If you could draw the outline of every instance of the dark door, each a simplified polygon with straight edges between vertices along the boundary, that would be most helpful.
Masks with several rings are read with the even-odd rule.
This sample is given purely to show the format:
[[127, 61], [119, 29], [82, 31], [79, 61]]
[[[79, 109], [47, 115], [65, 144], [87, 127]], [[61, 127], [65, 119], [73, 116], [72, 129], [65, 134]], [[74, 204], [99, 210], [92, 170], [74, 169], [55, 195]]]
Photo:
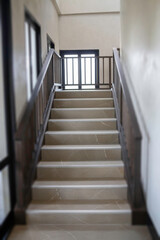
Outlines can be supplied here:
[[93, 89], [98, 88], [99, 82], [99, 60], [98, 58], [99, 54], [99, 50], [68, 50], [64, 51], [64, 50], [59, 52], [62, 58], [62, 72], [63, 88], [68, 89]]

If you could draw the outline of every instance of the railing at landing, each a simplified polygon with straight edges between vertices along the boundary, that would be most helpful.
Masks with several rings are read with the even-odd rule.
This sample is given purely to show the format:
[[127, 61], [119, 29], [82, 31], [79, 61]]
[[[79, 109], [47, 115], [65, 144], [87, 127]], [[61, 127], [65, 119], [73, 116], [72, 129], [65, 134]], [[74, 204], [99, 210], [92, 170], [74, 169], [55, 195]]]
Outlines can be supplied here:
[[70, 56], [68, 57], [63, 57], [62, 60], [62, 88], [65, 89], [95, 89], [93, 88], [99, 89], [103, 89], [107, 88], [111, 89], [113, 80], [113, 76], [112, 72], [113, 66], [113, 56], [96, 56], [92, 57], [88, 56], [84, 57], [74, 57]]

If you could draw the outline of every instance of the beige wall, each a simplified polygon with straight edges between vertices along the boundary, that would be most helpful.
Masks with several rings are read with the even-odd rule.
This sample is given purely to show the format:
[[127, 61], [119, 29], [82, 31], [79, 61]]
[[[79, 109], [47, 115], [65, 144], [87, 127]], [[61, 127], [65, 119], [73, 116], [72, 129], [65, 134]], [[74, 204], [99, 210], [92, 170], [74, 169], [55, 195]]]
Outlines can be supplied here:
[[160, 32], [159, 24], [160, 20], [160, 0], [121, 0], [121, 10], [122, 42], [122, 60], [125, 71], [131, 90], [131, 94], [135, 104], [135, 109], [136, 109], [143, 136], [142, 169], [142, 181], [146, 196], [147, 206], [150, 215], [160, 236], [160, 185], [159, 187], [160, 179], [160, 113], [159, 109], [160, 103], [160, 95], [159, 91], [160, 87]]
[[76, 15], [60, 16], [60, 20], [59, 24], [60, 30], [60, 50], [77, 49], [100, 49], [100, 55], [112, 55], [112, 47], [119, 47], [120, 29], [120, 13], [106, 13], [104, 14], [94, 14]]
[[27, 99], [26, 71], [26, 67], [25, 62], [26, 62], [25, 55], [25, 42], [24, 21], [24, 9], [27, 8], [32, 15], [38, 22], [41, 28], [42, 62], [46, 56], [47, 50], [47, 38], [46, 34], [48, 33], [55, 43], [56, 48], [57, 52], [59, 49], [58, 15], [54, 6], [51, 0], [12, 0], [12, 24], [13, 46], [13, 51], [14, 73], [14, 80], [15, 94], [16, 112], [16, 116], [17, 122], [19, 122], [25, 107]]
[[61, 13], [62, 14], [74, 14], [81, 13], [79, 14], [86, 13], [92, 13], [103, 12], [101, 13], [108, 12], [115, 12], [115, 11], [119, 12], [120, 8], [120, 0], [59, 0], [58, 3]]

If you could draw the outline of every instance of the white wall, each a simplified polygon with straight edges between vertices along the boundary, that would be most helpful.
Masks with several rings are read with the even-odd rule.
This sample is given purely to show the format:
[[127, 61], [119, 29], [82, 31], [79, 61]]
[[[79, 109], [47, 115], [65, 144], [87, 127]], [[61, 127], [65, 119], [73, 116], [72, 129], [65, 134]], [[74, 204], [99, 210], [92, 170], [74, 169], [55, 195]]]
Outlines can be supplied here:
[[120, 31], [120, 17], [118, 13], [109, 13], [111, 14], [105, 13], [107, 14], [95, 14], [77, 15], [61, 16], [59, 24], [60, 30], [60, 50], [89, 49], [100, 49], [100, 55], [112, 55], [112, 47], [119, 47]]
[[15, 95], [16, 113], [16, 117], [17, 123], [19, 122], [23, 113], [27, 100], [27, 93], [26, 70], [25, 46], [24, 18], [25, 16], [25, 8], [27, 8], [32, 15], [37, 21], [41, 28], [42, 62], [47, 54], [47, 32], [53, 40], [55, 44], [56, 50], [59, 51], [59, 38], [58, 15], [56, 10], [51, 0], [12, 0], [12, 27], [13, 43], [13, 47], [14, 79]]
[[143, 137], [142, 180], [146, 196], [147, 206], [150, 215], [154, 223], [159, 234], [160, 235], [160, 174], [160, 106], [160, 60], [160, 30], [159, 26], [160, 20], [160, 0], [121, 0], [121, 10], [122, 42], [121, 50], [122, 54], [122, 61], [131, 90], [131, 94], [134, 101]]

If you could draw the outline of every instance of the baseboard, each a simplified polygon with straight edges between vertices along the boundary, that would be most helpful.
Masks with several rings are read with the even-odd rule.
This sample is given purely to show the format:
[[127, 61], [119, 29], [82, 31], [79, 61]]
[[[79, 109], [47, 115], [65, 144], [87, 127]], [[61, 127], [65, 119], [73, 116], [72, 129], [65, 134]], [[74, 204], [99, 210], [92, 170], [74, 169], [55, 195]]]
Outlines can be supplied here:
[[151, 235], [153, 239], [154, 240], [160, 240], [160, 236], [158, 236], [157, 230], [156, 230], [154, 225], [150, 217], [148, 216], [147, 220], [147, 224]]
[[148, 216], [147, 212], [145, 208], [140, 209], [136, 209], [132, 208], [132, 224], [135, 225], [147, 225], [147, 222]]
[[14, 210], [15, 222], [16, 225], [25, 225], [26, 224], [25, 209], [23, 209], [23, 210], [19, 208], [16, 206]]

